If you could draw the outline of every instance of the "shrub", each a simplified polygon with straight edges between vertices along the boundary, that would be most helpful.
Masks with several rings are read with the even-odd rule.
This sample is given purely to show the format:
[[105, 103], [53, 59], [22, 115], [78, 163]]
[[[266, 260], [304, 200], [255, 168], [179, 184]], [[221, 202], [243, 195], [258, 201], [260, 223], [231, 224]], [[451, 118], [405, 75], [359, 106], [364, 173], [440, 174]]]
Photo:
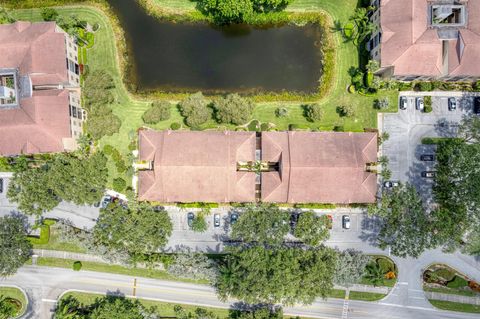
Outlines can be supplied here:
[[279, 108], [278, 107], [275, 111], [276, 118], [277, 117], [286, 117], [288, 114], [288, 109], [287, 109], [283, 107]]
[[137, 149], [137, 143], [135, 140], [131, 142], [128, 147], [129, 151], [133, 151]]
[[454, 277], [454, 279], [448, 282], [447, 285], [448, 288], [454, 288], [452, 289], [458, 288], [462, 288], [468, 286], [468, 281], [458, 275]]
[[75, 261], [73, 264], [73, 270], [76, 271], [80, 271], [82, 267], [82, 265], [81, 261]]
[[103, 151], [105, 155], [112, 155], [112, 153], [114, 149], [112, 146], [107, 144], [107, 146], [106, 144], [103, 148]]
[[434, 271], [434, 274], [439, 277], [446, 281], [451, 281], [455, 277], [455, 273], [449, 269], [445, 268], [441, 268]]
[[297, 124], [296, 124], [289, 124], [289, 131], [293, 131], [300, 128], [299, 127]]
[[208, 106], [209, 102], [203, 95], [200, 91], [196, 93], [191, 95], [186, 98], [179, 103], [179, 108], [181, 113], [185, 118], [185, 123], [189, 126], [194, 128], [198, 128], [202, 124], [206, 122], [211, 118], [212, 114], [211, 110]]
[[432, 112], [432, 97], [430, 96], [425, 96], [424, 99], [424, 111], [425, 113], [429, 113]]
[[124, 173], [127, 169], [127, 167], [124, 161], [123, 160], [119, 160], [121, 161], [115, 162], [115, 165], [118, 173]]
[[147, 110], [145, 112], [142, 116], [144, 123], [149, 124], [155, 124], [161, 121], [167, 120], [169, 119], [171, 115], [170, 111], [171, 109], [171, 105], [169, 102], [165, 101], [156, 101], [152, 103], [151, 107]]
[[244, 124], [251, 118], [254, 107], [253, 103], [250, 99], [242, 98], [239, 94], [234, 93], [218, 99], [214, 102], [213, 106], [215, 110], [215, 116], [218, 122], [221, 123], [239, 125]]
[[348, 86], [348, 92], [352, 94], [356, 92], [355, 86], [352, 84]]
[[353, 35], [354, 29], [354, 24], [351, 22], [347, 22], [349, 23], [346, 23], [343, 29], [343, 33], [345, 38], [347, 39], [351, 39]]
[[259, 122], [258, 120], [252, 120], [248, 125], [248, 130], [251, 131], [256, 131], [258, 130]]
[[433, 86], [431, 82], [419, 82], [415, 84], [414, 89], [416, 91], [431, 91], [433, 90]]
[[270, 127], [269, 124], [270, 123], [262, 123], [260, 126], [260, 130], [263, 131], [268, 131]]
[[338, 106], [337, 108], [337, 112], [340, 116], [345, 117], [351, 117], [355, 116], [355, 112], [354, 108], [350, 105], [344, 105], [342, 106]]
[[97, 22], [92, 26], [92, 30], [95, 32], [98, 31], [98, 30], [100, 27], [99, 23]]
[[55, 9], [47, 7], [46, 8], [42, 8], [41, 13], [42, 19], [45, 21], [54, 21], [58, 18], [59, 14], [58, 13]]
[[372, 72], [367, 72], [365, 75], [365, 86], [369, 88], [372, 87], [373, 82], [374, 78], [374, 76]]
[[380, 268], [382, 271], [382, 273], [387, 274], [387, 273], [395, 270], [395, 266], [393, 262], [390, 259], [381, 257], [383, 258], [378, 258], [376, 261], [380, 267]]
[[172, 130], [176, 130], [180, 129], [181, 125], [179, 123], [175, 122], [173, 122], [170, 126], [170, 127]]
[[114, 161], [117, 162], [122, 160], [122, 157], [120, 153], [117, 149], [112, 147], [112, 149], [111, 156]]
[[323, 118], [323, 114], [324, 114], [322, 107], [318, 103], [314, 103], [305, 106], [305, 116], [307, 119], [308, 120], [312, 122], [319, 121]]
[[343, 125], [337, 125], [333, 127], [333, 131], [338, 132], [344, 132], [345, 130]]
[[207, 229], [207, 223], [204, 216], [198, 215], [193, 219], [192, 224], [192, 230], [196, 232], [205, 232]]
[[113, 181], [113, 189], [117, 192], [121, 192], [125, 190], [126, 186], [126, 181], [122, 178], [115, 178]]
[[387, 109], [389, 106], [389, 102], [388, 98], [383, 98], [381, 99], [376, 99], [374, 102], [374, 107], [377, 109]]

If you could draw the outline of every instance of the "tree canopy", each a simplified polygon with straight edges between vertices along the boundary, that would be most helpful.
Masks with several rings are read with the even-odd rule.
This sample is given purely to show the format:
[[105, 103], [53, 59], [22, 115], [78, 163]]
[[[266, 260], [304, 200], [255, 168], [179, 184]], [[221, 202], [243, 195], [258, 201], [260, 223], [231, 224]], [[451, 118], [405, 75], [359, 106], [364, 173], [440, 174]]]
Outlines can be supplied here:
[[294, 236], [302, 240], [306, 244], [312, 246], [318, 246], [324, 241], [328, 239], [330, 234], [329, 231], [330, 221], [326, 215], [318, 216], [312, 211], [308, 211], [306, 212], [302, 212], [300, 215], [294, 231]]
[[286, 305], [292, 305], [296, 303], [310, 304], [318, 297], [326, 297], [333, 287], [332, 283], [336, 261], [336, 254], [334, 250], [326, 247], [310, 249], [280, 247], [273, 249], [267, 249], [257, 246], [244, 249], [238, 248], [231, 250], [224, 263], [220, 267], [220, 274], [217, 280], [216, 288], [220, 299], [225, 300], [230, 297], [239, 299], [249, 303], [255, 303], [262, 302], [274, 304], [279, 303]]
[[171, 114], [171, 110], [172, 106], [169, 102], [165, 101], [157, 101], [151, 104], [153, 105], [148, 109], [146, 110], [142, 116], [144, 123], [151, 124], [155, 124], [161, 121], [167, 120], [170, 118]]
[[283, 243], [285, 237], [288, 233], [290, 229], [289, 221], [290, 217], [290, 213], [287, 211], [279, 209], [277, 206], [264, 204], [262, 205], [251, 205], [247, 206], [244, 212], [240, 216], [238, 220], [232, 227], [231, 237], [235, 240], [240, 240], [246, 243], [252, 243], [252, 242], [265, 245], [278, 245]]
[[350, 287], [351, 285], [359, 283], [365, 273], [366, 266], [370, 262], [371, 258], [370, 256], [366, 255], [359, 251], [352, 249], [347, 249], [347, 250], [339, 252], [336, 264], [335, 274], [333, 279], [336, 284], [346, 287]]
[[431, 248], [433, 244], [431, 233], [433, 229], [428, 215], [425, 208], [423, 207], [422, 200], [414, 187], [409, 184], [402, 184], [388, 192], [384, 192], [380, 205], [370, 207], [369, 212], [383, 218], [382, 227], [378, 236], [378, 240], [381, 248], [390, 247], [392, 254], [402, 257], [411, 256], [416, 258], [426, 249]]
[[230, 94], [225, 97], [222, 97], [214, 101], [213, 106], [215, 110], [215, 116], [218, 122], [228, 124], [232, 124], [239, 125], [244, 124], [251, 118], [254, 107], [254, 103], [249, 99], [243, 98], [239, 95], [235, 93], [236, 94]]
[[145, 204], [141, 204], [135, 208], [125, 208], [119, 205], [110, 205], [106, 208], [101, 210], [97, 223], [94, 228], [94, 237], [97, 243], [118, 251], [126, 251], [129, 255], [146, 254], [157, 252], [167, 244], [168, 238], [172, 232], [172, 223], [166, 211], [154, 211], [151, 205]]
[[0, 218], [0, 277], [4, 277], [14, 275], [19, 268], [23, 266], [30, 256], [30, 251], [32, 246], [27, 237], [25, 222], [20, 216], [6, 216]]
[[206, 254], [195, 253], [191, 252], [183, 252], [175, 255], [174, 262], [168, 266], [167, 271], [171, 274], [175, 276], [186, 278], [197, 279], [204, 279], [213, 282], [216, 280], [217, 272], [217, 266], [214, 261], [208, 258]]
[[201, 125], [208, 121], [212, 116], [212, 111], [209, 107], [209, 101], [205, 98], [201, 92], [196, 93], [191, 95], [186, 98], [179, 103], [179, 108], [181, 113], [185, 118], [185, 123], [189, 126], [193, 128], [197, 128]]
[[314, 104], [309, 104], [304, 106], [304, 110], [305, 116], [308, 120], [312, 122], [319, 121], [323, 118], [324, 113], [323, 109], [321, 105], [317, 103], [312, 103]]

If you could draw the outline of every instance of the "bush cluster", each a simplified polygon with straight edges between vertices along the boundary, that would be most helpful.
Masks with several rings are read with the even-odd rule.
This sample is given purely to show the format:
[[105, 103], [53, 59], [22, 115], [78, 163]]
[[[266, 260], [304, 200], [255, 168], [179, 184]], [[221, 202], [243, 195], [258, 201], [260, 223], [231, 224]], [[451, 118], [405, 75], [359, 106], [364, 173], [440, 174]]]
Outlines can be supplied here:
[[305, 105], [304, 107], [305, 111], [305, 116], [308, 120], [312, 122], [319, 121], [323, 118], [324, 112], [320, 104], [316, 103], [312, 103], [314, 104]]
[[243, 98], [235, 93], [233, 94], [229, 94], [225, 97], [221, 97], [213, 102], [213, 107], [215, 110], [215, 117], [219, 123], [239, 125], [244, 124], [249, 120], [252, 114], [254, 107], [254, 103], [249, 99]]
[[179, 103], [179, 108], [181, 113], [185, 118], [185, 123], [189, 126], [193, 128], [198, 128], [212, 117], [212, 111], [209, 107], [209, 101], [205, 98], [201, 92], [196, 93], [191, 95], [186, 98]]
[[148, 110], [146, 110], [142, 116], [144, 123], [149, 124], [155, 124], [161, 121], [167, 120], [170, 118], [171, 114], [171, 109], [172, 105], [169, 102], [165, 101], [155, 101]]

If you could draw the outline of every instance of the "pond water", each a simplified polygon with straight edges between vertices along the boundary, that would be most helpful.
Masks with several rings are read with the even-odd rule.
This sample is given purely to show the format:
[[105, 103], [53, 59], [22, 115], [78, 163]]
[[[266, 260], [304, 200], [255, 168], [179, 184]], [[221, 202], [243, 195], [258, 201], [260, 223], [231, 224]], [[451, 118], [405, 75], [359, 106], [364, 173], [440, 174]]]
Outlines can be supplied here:
[[176, 23], [161, 21], [147, 14], [135, 0], [108, 0], [118, 15], [126, 34], [132, 72], [128, 75], [140, 91], [158, 90], [173, 91], [193, 91], [200, 90], [208, 93], [234, 91], [241, 92], [290, 91], [312, 93], [317, 92], [321, 73], [321, 55], [320, 51], [321, 29], [315, 25], [308, 25], [303, 27], [287, 26], [264, 28], [254, 28], [244, 25], [218, 27], [197, 23]]

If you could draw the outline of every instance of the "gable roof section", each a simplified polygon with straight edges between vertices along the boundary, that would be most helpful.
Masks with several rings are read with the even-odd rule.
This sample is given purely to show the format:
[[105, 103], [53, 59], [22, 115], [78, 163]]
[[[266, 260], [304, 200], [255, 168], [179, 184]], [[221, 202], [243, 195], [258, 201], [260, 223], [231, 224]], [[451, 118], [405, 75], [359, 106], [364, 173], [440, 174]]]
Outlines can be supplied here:
[[[377, 138], [375, 133], [282, 132], [263, 132], [262, 137], [262, 148], [269, 149], [269, 143], [274, 143], [282, 148], [282, 160], [280, 164], [280, 172], [274, 172], [262, 173], [262, 200], [266, 202], [311, 203], [365, 203], [374, 202], [377, 187], [376, 174], [366, 172], [366, 163], [377, 161]], [[267, 161], [272, 158], [269, 152], [262, 152], [262, 159]]]
[[166, 202], [255, 202], [255, 173], [237, 172], [237, 161], [255, 161], [255, 132], [228, 132], [208, 131], [204, 132], [184, 131], [161, 131], [143, 130], [139, 132], [140, 154], [140, 160], [153, 161], [153, 171], [144, 171], [139, 173], [139, 200]]

